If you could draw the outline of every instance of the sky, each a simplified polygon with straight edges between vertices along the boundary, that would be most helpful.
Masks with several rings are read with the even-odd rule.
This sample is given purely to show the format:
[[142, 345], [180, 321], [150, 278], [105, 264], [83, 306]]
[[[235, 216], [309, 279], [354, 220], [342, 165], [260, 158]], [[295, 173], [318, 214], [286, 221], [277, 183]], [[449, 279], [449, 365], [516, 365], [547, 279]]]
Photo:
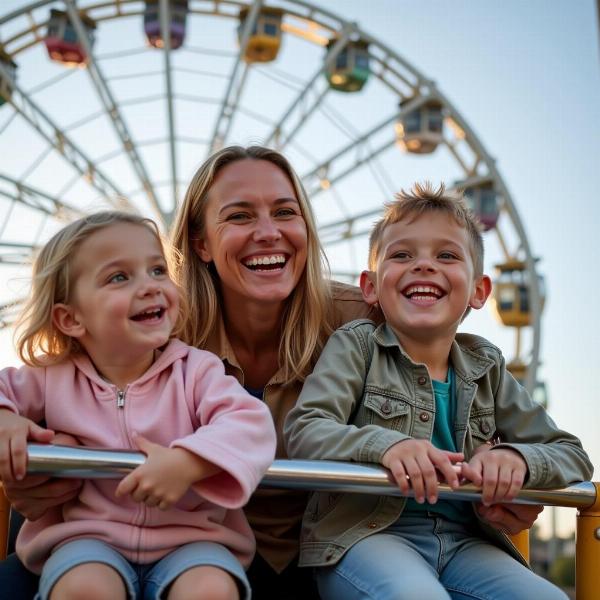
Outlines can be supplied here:
[[[313, 3], [358, 24], [361, 29], [388, 46], [433, 81], [466, 120], [493, 158], [514, 200], [534, 255], [539, 258], [539, 271], [544, 274], [547, 292], [543, 315], [540, 378], [547, 384], [550, 413], [560, 427], [579, 435], [596, 468], [600, 470], [600, 406], [595, 378], [600, 330], [596, 300], [600, 294], [597, 231], [600, 224], [600, 196], [597, 185], [600, 166], [600, 78], [598, 17], [594, 0], [452, 0], [369, 0], [320, 0]], [[0, 171], [23, 173], [22, 157], [35, 149], [35, 136], [11, 135], [11, 125], [4, 130], [0, 111]], [[393, 180], [392, 189], [423, 176], [445, 178], [446, 163], [424, 158], [399, 165], [397, 173], [387, 154], [382, 159]], [[513, 332], [497, 325], [488, 312], [469, 316], [463, 327], [492, 339], [509, 357], [515, 348]], [[349, 100], [330, 94], [327, 100], [357, 122], [385, 94], [371, 81], [362, 97]], [[19, 79], [26, 89], [34, 89], [42, 69], [49, 69], [42, 54], [23, 55], [23, 64], [31, 62], [31, 71], [23, 69]], [[82, 125], [73, 135], [92, 152], [110, 138]], [[57, 193], [64, 185], [52, 185], [53, 163], [43, 164], [32, 181]], [[64, 101], [65, 95], [52, 99], [62, 83], [33, 96], [51, 112]], [[201, 158], [180, 158], [179, 178], [184, 186]], [[240, 120], [233, 141], [247, 143], [261, 138]], [[329, 143], [324, 132], [307, 126], [305, 135], [316, 148]], [[559, 516], [559, 532], [566, 533], [574, 522], [574, 511], [563, 509]], [[339, 212], [358, 210], [349, 190], [342, 190]], [[364, 175], [353, 191], [364, 195], [375, 188], [374, 177]], [[4, 362], [14, 364], [7, 332], [0, 332]], [[195, 116], [179, 103], [178, 123], [191, 127]], [[364, 265], [364, 246], [358, 245], [349, 251], [360, 270]], [[26, 4], [21, 0], [3, 0], [0, 14]], [[301, 152], [290, 147], [290, 157], [301, 173], [304, 165]], [[219, 46], [219, 39], [205, 31], [203, 45]], [[165, 160], [154, 163], [156, 178], [162, 179]], [[271, 100], [261, 98], [256, 110], [268, 112]], [[324, 222], [336, 216], [318, 208], [316, 213]], [[64, 193], [67, 198], [83, 191], [76, 186]], [[145, 116], [144, 128], [151, 131], [154, 119]], [[493, 267], [494, 243], [491, 239], [489, 269]], [[302, 56], [297, 56], [292, 64], [303, 70]], [[333, 270], [338, 259], [335, 248], [331, 252]], [[99, 31], [97, 44], [107, 51]], [[543, 527], [548, 527], [549, 515], [542, 516]], [[152, 159], [151, 149], [143, 150], [145, 158]], [[134, 110], [130, 108], [127, 117], [134, 121]], [[94, 203], [91, 197], [84, 206], [87, 210]], [[183, 51], [173, 60], [184, 60]], [[123, 85], [115, 80], [113, 88]]]

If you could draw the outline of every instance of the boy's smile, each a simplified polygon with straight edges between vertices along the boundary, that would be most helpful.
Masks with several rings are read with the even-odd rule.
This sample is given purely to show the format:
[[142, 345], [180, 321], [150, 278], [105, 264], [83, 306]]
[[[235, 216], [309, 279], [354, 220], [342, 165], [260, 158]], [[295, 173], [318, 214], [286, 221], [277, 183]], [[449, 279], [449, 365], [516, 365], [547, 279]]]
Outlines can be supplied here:
[[449, 215], [439, 212], [429, 212], [419, 216], [388, 225], [383, 232], [376, 272], [365, 272], [361, 278], [361, 285], [366, 301], [372, 304], [379, 303], [387, 321], [401, 341], [408, 339], [424, 341], [438, 338], [452, 340], [467, 308], [480, 308], [484, 303], [489, 292], [489, 278], [485, 276], [476, 277], [467, 229], [461, 226]]

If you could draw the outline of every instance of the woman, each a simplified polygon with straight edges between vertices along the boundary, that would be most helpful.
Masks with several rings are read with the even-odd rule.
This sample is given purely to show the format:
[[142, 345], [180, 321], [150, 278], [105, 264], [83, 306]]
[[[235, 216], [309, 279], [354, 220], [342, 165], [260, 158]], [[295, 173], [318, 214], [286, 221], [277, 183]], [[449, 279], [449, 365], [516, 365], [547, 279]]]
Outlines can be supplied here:
[[[323, 275], [325, 260], [308, 200], [300, 181], [286, 159], [276, 151], [257, 146], [246, 148], [233, 146], [215, 153], [201, 166], [193, 178], [173, 227], [173, 242], [184, 258], [178, 275], [189, 299], [190, 317], [179, 337], [188, 343], [212, 351], [223, 360], [227, 372], [237, 378], [251, 393], [262, 398], [271, 409], [278, 435], [277, 458], [286, 458], [281, 438], [283, 422], [332, 329], [354, 318], [381, 318], [364, 303], [357, 288], [329, 282]], [[283, 490], [259, 490], [247, 506], [247, 515], [257, 537], [257, 555], [248, 573], [255, 598], [304, 599], [316, 598], [309, 572], [296, 569], [299, 530], [307, 493]], [[30, 518], [71, 497], [78, 489], [73, 481], [58, 480], [42, 483], [32, 478], [6, 490], [13, 504]], [[484, 517], [497, 526], [513, 533], [531, 525], [541, 508], [517, 505], [509, 507], [496, 506], [485, 509]], [[0, 567], [0, 588], [15, 591], [25, 578], [7, 575], [20, 569], [13, 556]]]

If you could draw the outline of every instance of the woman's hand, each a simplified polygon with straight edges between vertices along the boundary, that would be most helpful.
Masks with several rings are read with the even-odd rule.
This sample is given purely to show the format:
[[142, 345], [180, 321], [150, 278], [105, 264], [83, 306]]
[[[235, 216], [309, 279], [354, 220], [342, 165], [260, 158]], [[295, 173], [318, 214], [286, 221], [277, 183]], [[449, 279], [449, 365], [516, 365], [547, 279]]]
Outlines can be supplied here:
[[[8, 482], [3, 483], [5, 493], [13, 508], [32, 522], [40, 518], [50, 509], [71, 500], [77, 496], [82, 484], [82, 480], [76, 479], [58, 479], [40, 475], [26, 476], [22, 481]], [[49, 442], [56, 444], [74, 446], [78, 445], [77, 439], [67, 434], [57, 433]]]
[[512, 535], [531, 528], [538, 516], [544, 509], [544, 505], [504, 504], [494, 504], [490, 506], [486, 506], [480, 503], [476, 503], [475, 509], [479, 516], [491, 526], [500, 531]]
[[0, 409], [0, 479], [5, 483], [9, 483], [22, 480], [26, 475], [27, 465], [27, 441], [30, 440], [45, 443], [50, 442], [54, 435], [53, 431], [41, 427], [29, 419], [16, 414], [6, 409]]
[[151, 442], [138, 434], [135, 438], [136, 445], [147, 457], [146, 462], [138, 467], [121, 481], [115, 493], [118, 498], [129, 494], [134, 501], [143, 503], [150, 507], [157, 507], [162, 510], [166, 510], [175, 504], [188, 490], [191, 485], [197, 481], [215, 474], [222, 469], [183, 448], [167, 448]]
[[464, 454], [436, 449], [429, 441], [411, 438], [397, 443], [390, 447], [382, 457], [382, 465], [389, 469], [403, 494], [407, 494], [412, 487], [417, 502], [422, 503], [426, 500], [432, 504], [437, 501], [439, 483], [440, 479], [447, 482], [452, 489], [457, 489], [459, 485], [459, 474], [453, 464], [463, 460]]

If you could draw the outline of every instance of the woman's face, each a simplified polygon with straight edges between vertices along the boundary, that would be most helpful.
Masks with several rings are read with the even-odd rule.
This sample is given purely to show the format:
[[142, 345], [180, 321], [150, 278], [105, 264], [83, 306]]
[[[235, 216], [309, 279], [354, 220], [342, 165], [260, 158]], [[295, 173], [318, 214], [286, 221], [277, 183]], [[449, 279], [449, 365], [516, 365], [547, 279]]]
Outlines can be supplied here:
[[279, 303], [288, 298], [298, 283], [305, 268], [307, 257], [307, 228], [293, 187], [286, 174], [277, 165], [265, 160], [242, 159], [222, 168], [216, 177], [209, 191], [205, 217], [205, 238], [194, 241], [194, 247], [201, 260], [205, 262], [213, 261], [221, 281], [222, 292], [226, 301], [241, 306], [244, 302]]

